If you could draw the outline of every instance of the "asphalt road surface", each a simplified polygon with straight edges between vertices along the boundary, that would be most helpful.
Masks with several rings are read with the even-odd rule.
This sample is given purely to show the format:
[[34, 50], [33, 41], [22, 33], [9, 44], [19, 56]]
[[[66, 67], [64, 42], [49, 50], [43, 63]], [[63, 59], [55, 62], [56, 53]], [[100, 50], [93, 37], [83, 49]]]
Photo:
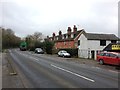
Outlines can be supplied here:
[[11, 49], [13, 50], [9, 50], [11, 56], [14, 63], [15, 67], [20, 75], [24, 85], [27, 88], [118, 88], [118, 72], [113, 72], [103, 69], [93, 67], [88, 65], [72, 62], [67, 61], [60, 57], [55, 57], [57, 58], [52, 57], [42, 54], [36, 54], [26, 51], [21, 51], [18, 49]]

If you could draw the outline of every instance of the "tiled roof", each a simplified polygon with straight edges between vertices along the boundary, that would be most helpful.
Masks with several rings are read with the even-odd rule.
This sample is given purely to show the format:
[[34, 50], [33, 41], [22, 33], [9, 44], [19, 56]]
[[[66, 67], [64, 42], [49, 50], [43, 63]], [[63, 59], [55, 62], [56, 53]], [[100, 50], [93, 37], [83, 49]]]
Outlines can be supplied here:
[[99, 34], [89, 33], [85, 33], [86, 38], [89, 40], [119, 40], [119, 39], [116, 35], [112, 34]]
[[[119, 40], [120, 42], [120, 37], [119, 39], [116, 35], [112, 34], [103, 34], [91, 33], [87, 33], [83, 30], [85, 29], [80, 30], [76, 31], [76, 34], [75, 32], [71, 32], [71, 34], [75, 34], [75, 36], [71, 38], [64, 38], [63, 40], [63, 38], [57, 40], [56, 38], [57, 38], [61, 37], [58, 35], [54, 37], [55, 41], [54, 39], [54, 41], [58, 42], [63, 41], [71, 41], [75, 39], [80, 33], [83, 33], [86, 37], [88, 40], [117, 40], [118, 41]], [[63, 34], [60, 36], [63, 37], [65, 34], [67, 36], [69, 34], [67, 33]], [[49, 39], [52, 39], [53, 37], [49, 37]]]

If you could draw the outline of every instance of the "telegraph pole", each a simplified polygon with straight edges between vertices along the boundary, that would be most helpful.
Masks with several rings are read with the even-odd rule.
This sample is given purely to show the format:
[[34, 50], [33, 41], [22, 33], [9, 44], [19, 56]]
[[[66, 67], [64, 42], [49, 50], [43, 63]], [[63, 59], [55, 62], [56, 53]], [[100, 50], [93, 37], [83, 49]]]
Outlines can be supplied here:
[[[120, 0], [118, 3], [118, 36], [120, 39]], [[119, 42], [120, 44], [120, 41]]]

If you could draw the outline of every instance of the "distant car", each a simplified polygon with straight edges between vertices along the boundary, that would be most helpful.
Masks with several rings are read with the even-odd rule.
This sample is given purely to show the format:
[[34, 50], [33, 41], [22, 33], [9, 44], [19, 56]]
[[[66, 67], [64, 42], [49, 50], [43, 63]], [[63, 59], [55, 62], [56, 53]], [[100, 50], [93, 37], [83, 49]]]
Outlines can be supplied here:
[[35, 51], [35, 53], [40, 54], [44, 54], [44, 51], [40, 48], [36, 48]]
[[120, 53], [114, 52], [101, 52], [101, 53], [97, 55], [97, 62], [98, 60], [100, 64], [105, 64], [118, 65], [120, 66]]
[[65, 57], [71, 57], [71, 56], [67, 51], [63, 50], [62, 50], [58, 52], [58, 56]]

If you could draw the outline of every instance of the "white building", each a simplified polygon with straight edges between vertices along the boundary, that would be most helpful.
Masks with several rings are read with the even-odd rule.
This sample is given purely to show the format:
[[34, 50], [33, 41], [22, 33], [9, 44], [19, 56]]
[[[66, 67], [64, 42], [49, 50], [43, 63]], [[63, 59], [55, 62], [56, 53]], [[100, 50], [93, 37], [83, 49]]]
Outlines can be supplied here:
[[99, 34], [87, 33], [84, 31], [80, 36], [78, 40], [79, 40], [78, 53], [78, 57], [85, 58], [91, 58], [96, 59], [96, 55], [98, 51], [102, 51], [109, 43], [116, 43], [119, 38], [113, 34]]

